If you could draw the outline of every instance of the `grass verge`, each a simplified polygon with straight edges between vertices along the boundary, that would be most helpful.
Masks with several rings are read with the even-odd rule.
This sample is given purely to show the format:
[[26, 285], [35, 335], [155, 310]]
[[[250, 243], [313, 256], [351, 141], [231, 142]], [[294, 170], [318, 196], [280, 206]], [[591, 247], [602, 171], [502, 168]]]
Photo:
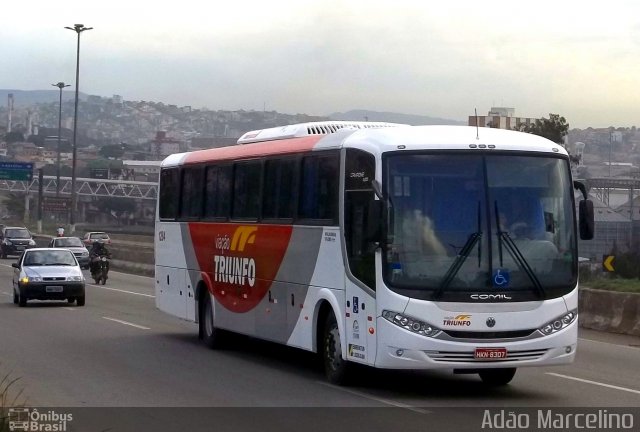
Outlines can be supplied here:
[[15, 378], [11, 376], [11, 373], [7, 373], [0, 381], [0, 432], [9, 432], [9, 420], [8, 416], [10, 407], [11, 408], [23, 407], [22, 399], [23, 389], [16, 390], [16, 385], [20, 379], [19, 377]]
[[640, 293], [640, 279], [597, 278], [595, 278], [581, 283], [581, 286], [588, 288], [613, 291], [635, 293]]

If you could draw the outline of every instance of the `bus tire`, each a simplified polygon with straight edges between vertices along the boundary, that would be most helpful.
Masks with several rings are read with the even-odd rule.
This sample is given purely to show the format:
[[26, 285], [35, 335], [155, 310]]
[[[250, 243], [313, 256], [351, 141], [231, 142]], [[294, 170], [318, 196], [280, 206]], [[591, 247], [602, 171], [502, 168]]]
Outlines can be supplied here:
[[325, 373], [327, 378], [330, 383], [338, 385], [347, 385], [349, 376], [349, 363], [346, 359], [342, 358], [341, 342], [339, 329], [335, 315], [332, 310], [327, 317], [324, 329], [323, 344], [323, 361]]
[[516, 372], [516, 368], [498, 368], [496, 369], [489, 369], [483, 370], [479, 372], [480, 377], [485, 385], [494, 387], [507, 385], [514, 377]]
[[211, 296], [206, 289], [202, 297], [202, 302], [201, 313], [199, 321], [200, 327], [199, 332], [204, 344], [211, 349], [215, 349], [221, 347], [222, 331], [214, 326], [213, 309], [211, 300]]

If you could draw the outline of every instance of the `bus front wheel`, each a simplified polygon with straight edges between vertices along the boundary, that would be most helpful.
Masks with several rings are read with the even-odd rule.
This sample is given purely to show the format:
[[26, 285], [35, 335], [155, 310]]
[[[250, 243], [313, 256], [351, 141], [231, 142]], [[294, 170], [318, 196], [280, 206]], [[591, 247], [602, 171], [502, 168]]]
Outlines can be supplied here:
[[488, 369], [480, 371], [479, 374], [484, 384], [491, 386], [502, 386], [508, 384], [514, 377], [516, 372], [516, 368], [499, 368], [497, 369]]
[[338, 385], [343, 385], [347, 384], [349, 364], [342, 356], [341, 340], [337, 321], [333, 312], [330, 312], [327, 318], [324, 331], [323, 344], [323, 360], [325, 373], [329, 382]]
[[205, 345], [212, 349], [219, 348], [221, 344], [221, 330], [216, 328], [214, 324], [213, 309], [211, 298], [211, 296], [207, 290], [202, 297], [203, 302], [199, 319], [200, 327], [200, 334]]

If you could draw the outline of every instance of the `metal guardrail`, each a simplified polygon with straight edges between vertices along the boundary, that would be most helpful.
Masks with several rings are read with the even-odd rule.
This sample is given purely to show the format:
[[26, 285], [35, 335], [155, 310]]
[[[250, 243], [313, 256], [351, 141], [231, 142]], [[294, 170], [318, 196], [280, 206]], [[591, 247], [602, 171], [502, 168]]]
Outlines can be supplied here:
[[[158, 195], [158, 183], [123, 180], [110, 180], [87, 178], [76, 178], [76, 194], [85, 196], [108, 197], [118, 197], [123, 198], [157, 200]], [[39, 187], [39, 180], [37, 176], [30, 181], [0, 180], [0, 191], [16, 192], [20, 193], [37, 194]], [[43, 193], [48, 196], [55, 195], [57, 186], [56, 181], [56, 176], [43, 176]], [[71, 196], [71, 177], [60, 177], [60, 196]]]

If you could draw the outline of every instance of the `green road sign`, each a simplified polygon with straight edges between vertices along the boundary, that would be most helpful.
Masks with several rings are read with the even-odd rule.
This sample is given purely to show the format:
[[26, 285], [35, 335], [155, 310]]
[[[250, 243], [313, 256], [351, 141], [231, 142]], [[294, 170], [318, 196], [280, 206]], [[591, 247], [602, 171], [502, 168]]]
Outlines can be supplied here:
[[31, 181], [33, 176], [33, 163], [13, 162], [0, 162], [0, 180], [28, 181]]

